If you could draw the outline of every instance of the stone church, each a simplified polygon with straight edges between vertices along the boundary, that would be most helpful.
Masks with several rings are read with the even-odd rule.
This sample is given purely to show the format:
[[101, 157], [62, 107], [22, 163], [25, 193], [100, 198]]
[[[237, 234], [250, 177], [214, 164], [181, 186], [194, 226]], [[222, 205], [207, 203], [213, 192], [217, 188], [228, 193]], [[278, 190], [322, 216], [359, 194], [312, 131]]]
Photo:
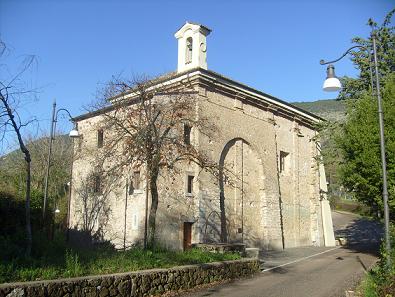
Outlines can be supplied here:
[[[186, 81], [196, 90], [201, 111], [205, 117], [214, 119], [219, 130], [218, 137], [211, 139], [192, 131], [192, 141], [220, 164], [227, 164], [234, 174], [240, 177], [240, 187], [235, 187], [211, 175], [192, 164], [185, 164], [171, 188], [165, 186], [168, 182], [166, 176], [162, 176], [159, 187], [161, 192], [157, 214], [157, 236], [162, 245], [174, 249], [185, 249], [196, 243], [220, 242], [220, 198], [222, 194], [225, 202], [228, 241], [262, 249], [280, 249], [303, 246], [335, 246], [330, 207], [326, 196], [327, 186], [324, 168], [322, 164], [316, 126], [323, 119], [277, 98], [209, 70], [207, 66], [207, 37], [212, 31], [203, 25], [188, 22], [175, 33], [178, 44], [178, 64], [177, 71], [163, 77], [164, 82], [170, 85]], [[94, 219], [92, 230], [101, 231], [102, 239], [111, 241], [117, 248], [128, 247], [140, 243], [144, 235], [147, 203], [146, 196], [146, 184], [143, 172], [133, 172], [134, 190], [131, 194], [120, 186], [118, 191], [113, 191], [107, 200], [110, 211], [105, 225], [99, 214]], [[92, 165], [88, 157], [74, 159], [72, 171], [72, 187], [70, 205], [69, 228], [76, 230], [82, 229], [86, 216], [87, 206], [80, 188]], [[75, 145], [75, 150], [84, 148], [92, 150], [99, 149], [106, 137], [106, 131], [96, 129], [94, 123], [100, 120], [101, 112], [82, 114], [75, 118], [81, 138]]]

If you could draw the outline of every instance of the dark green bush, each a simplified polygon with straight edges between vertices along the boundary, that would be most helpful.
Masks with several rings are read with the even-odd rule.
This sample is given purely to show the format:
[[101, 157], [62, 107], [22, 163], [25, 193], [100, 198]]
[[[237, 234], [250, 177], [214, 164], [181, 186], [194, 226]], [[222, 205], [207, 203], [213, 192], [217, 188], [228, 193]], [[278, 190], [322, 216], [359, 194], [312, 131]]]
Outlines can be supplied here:
[[[362, 285], [363, 296], [370, 297], [382, 297], [395, 296], [395, 226], [391, 225], [390, 231], [391, 243], [391, 251], [389, 255], [386, 251], [384, 242], [381, 247], [380, 260], [376, 266], [371, 270], [364, 281]], [[387, 262], [387, 257], [390, 257], [391, 263], [390, 267], [388, 267]]]

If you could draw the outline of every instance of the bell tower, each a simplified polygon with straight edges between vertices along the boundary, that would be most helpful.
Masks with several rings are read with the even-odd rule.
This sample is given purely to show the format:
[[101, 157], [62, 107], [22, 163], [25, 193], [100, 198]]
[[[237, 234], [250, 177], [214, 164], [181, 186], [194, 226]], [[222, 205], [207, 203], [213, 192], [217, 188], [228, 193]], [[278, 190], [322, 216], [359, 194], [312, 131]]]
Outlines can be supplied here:
[[186, 22], [174, 35], [178, 41], [178, 62], [177, 73], [182, 72], [190, 69], [199, 67], [207, 70], [207, 52], [206, 37], [210, 34], [211, 30], [203, 25], [190, 22]]

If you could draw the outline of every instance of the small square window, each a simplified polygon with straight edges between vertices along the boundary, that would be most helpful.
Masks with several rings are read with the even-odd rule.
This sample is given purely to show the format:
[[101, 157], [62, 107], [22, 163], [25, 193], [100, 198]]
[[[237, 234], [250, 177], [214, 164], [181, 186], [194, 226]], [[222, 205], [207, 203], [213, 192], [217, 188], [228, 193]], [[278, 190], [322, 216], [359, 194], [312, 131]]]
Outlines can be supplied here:
[[139, 190], [140, 188], [140, 171], [134, 171], [133, 174], [133, 189], [135, 190]]
[[184, 142], [186, 145], [190, 145], [191, 143], [191, 131], [192, 127], [190, 125], [186, 124], [184, 124]]
[[97, 174], [97, 175], [94, 176], [93, 183], [93, 192], [96, 194], [100, 194], [102, 189], [101, 188], [101, 176]]
[[129, 184], [128, 185], [128, 193], [129, 195], [133, 195], [134, 190], [133, 181], [134, 180], [130, 180]]
[[187, 194], [192, 194], [193, 190], [193, 184], [194, 176], [190, 175], [188, 175], [187, 178]]
[[136, 211], [134, 214], [133, 212], [132, 219], [132, 230], [138, 230], [138, 214]]
[[102, 129], [101, 129], [97, 131], [97, 146], [98, 148], [102, 148], [103, 146], [104, 134]]
[[279, 160], [279, 169], [280, 173], [285, 172], [288, 170], [289, 164], [289, 153], [282, 151], [280, 151]]

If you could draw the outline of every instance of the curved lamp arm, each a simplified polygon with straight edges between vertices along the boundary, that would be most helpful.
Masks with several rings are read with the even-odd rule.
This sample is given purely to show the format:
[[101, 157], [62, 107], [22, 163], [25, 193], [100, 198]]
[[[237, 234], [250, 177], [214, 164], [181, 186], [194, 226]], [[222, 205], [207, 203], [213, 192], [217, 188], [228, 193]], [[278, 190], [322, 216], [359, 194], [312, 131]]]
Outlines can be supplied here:
[[[363, 50], [368, 50], [368, 48], [364, 46], [363, 46], [358, 45], [354, 46], [350, 48], [339, 58], [332, 61], [329, 61], [327, 62], [323, 60], [320, 60], [320, 64], [323, 65], [334, 63], [335, 63], [345, 57], [352, 49], [359, 48]], [[370, 54], [369, 55], [370, 57]]]
[[61, 108], [56, 111], [53, 121], [53, 133], [51, 137], [53, 139], [54, 139], [54, 135], [56, 130], [56, 126], [58, 115], [59, 112], [62, 111], [66, 112], [69, 117], [69, 120], [73, 123], [74, 127], [74, 130], [77, 130], [77, 126], [75, 120], [74, 122], [73, 118], [68, 110], [64, 108]]
[[[385, 243], [387, 255], [391, 254], [391, 248], [389, 226], [390, 214], [389, 216], [388, 197], [387, 181], [386, 158], [385, 138], [384, 131], [384, 122], [381, 98], [380, 89], [379, 72], [378, 68], [377, 53], [376, 40], [377, 42], [377, 34], [374, 28], [373, 24], [371, 20], [369, 20], [372, 30], [371, 36], [372, 40], [372, 50], [366, 47], [357, 45], [350, 48], [339, 58], [335, 60], [328, 62], [321, 60], [319, 64], [323, 65], [337, 62], [350, 52], [353, 48], [359, 48], [364, 50], [368, 50], [369, 54], [369, 63], [371, 83], [372, 93], [375, 91], [377, 98], [378, 105], [378, 109], [380, 144], [381, 161], [382, 171], [382, 178], [383, 190], [382, 194], [384, 207], [385, 235]], [[373, 56], [373, 63], [375, 70], [375, 76], [376, 88], [374, 89], [373, 81], [372, 60], [372, 54]], [[386, 261], [387, 267], [391, 267], [391, 257], [387, 256]], [[333, 71], [333, 65], [328, 65], [328, 70], [331, 66]]]
[[[320, 60], [320, 64], [323, 65], [335, 63], [342, 59], [354, 49], [357, 48], [368, 51], [369, 49], [368, 47], [359, 45], [355, 45], [355, 46], [350, 47], [344, 54], [337, 59], [330, 61]], [[371, 84], [371, 86], [372, 92], [374, 88], [373, 83], [373, 73], [372, 69], [371, 60], [372, 55], [370, 51], [369, 52], [369, 65]]]
[[61, 111], [65, 111], [68, 115], [70, 119], [70, 121], [74, 122], [73, 119], [73, 118], [68, 110], [64, 108], [59, 108], [61, 109], [58, 109], [55, 115], [55, 117], [54, 121], [57, 121], [58, 113]]

